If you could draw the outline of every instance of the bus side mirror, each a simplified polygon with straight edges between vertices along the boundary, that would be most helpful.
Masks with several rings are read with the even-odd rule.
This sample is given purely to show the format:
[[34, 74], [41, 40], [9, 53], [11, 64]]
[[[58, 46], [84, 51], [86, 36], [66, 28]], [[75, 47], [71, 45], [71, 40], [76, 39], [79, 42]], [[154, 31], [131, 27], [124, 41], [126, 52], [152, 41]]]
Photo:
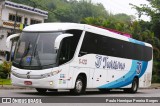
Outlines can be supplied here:
[[13, 47], [14, 39], [20, 36], [20, 33], [16, 33], [18, 34], [13, 34], [8, 37], [7, 36], [6, 45], [7, 49], [10, 50], [10, 55], [7, 55], [7, 59], [8, 61], [12, 61], [14, 56], [13, 49], [14, 51]]
[[20, 33], [16, 33], [18, 34], [13, 34], [8, 37], [6, 41], [6, 46], [9, 50], [10, 49], [12, 44], [11, 45], [12, 41], [11, 40], [15, 38], [20, 36]]
[[55, 49], [59, 49], [60, 44], [61, 42], [64, 38], [73, 36], [73, 34], [69, 34], [65, 33], [67, 34], [62, 34], [58, 36], [55, 40], [55, 44], [54, 47]]

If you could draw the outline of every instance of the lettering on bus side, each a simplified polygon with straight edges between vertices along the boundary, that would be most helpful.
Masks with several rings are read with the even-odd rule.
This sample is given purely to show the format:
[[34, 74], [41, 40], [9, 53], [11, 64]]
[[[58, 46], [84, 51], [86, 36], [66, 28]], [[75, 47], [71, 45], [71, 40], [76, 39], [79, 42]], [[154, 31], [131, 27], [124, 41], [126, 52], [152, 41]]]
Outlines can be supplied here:
[[87, 65], [87, 59], [79, 59], [79, 64]]
[[120, 70], [124, 70], [125, 68], [125, 63], [119, 62], [120, 61], [110, 60], [108, 56], [106, 56], [96, 55], [96, 60], [95, 64], [96, 68], [98, 68], [102, 67], [104, 69], [109, 69]]
[[136, 73], [139, 74], [141, 73], [142, 66], [142, 62], [137, 62], [137, 68]]

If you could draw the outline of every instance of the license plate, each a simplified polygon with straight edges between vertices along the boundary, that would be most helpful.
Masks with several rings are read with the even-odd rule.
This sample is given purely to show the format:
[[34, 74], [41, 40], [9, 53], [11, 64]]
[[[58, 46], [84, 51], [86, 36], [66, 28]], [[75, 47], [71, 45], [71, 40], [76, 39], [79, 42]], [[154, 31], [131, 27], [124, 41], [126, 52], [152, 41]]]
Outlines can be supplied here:
[[27, 85], [32, 85], [32, 82], [30, 81], [24, 81], [24, 84]]

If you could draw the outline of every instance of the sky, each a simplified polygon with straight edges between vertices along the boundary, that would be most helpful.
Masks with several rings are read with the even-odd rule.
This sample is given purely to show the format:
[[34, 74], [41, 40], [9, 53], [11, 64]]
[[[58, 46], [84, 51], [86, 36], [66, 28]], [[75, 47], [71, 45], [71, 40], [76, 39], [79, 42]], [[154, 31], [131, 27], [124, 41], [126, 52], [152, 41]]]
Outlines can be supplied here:
[[[129, 3], [139, 6], [141, 5], [139, 4], [146, 4], [150, 5], [149, 4], [146, 0], [91, 0], [92, 2], [97, 3], [102, 3], [108, 12], [115, 14], [120, 13], [125, 13], [129, 15], [133, 15], [137, 17], [138, 20], [138, 18], [137, 11], [134, 9], [131, 8], [133, 7], [129, 5]], [[146, 20], [144, 21], [149, 21], [149, 17], [148, 16], [144, 16], [140, 19]]]

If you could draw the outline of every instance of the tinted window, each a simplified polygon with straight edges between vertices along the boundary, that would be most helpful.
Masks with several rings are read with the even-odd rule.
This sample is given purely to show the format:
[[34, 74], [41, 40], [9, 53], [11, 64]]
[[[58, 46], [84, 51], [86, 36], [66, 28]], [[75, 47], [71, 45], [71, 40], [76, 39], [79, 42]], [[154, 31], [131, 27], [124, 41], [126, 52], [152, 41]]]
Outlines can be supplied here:
[[[99, 54], [100, 53], [98, 47], [102, 46], [101, 45], [100, 42], [100, 40], [101, 42], [100, 37], [99, 38], [96, 34], [86, 33], [82, 46], [79, 54], [81, 56], [82, 55], [89, 54], [93, 53], [91, 54]], [[104, 52], [103, 50], [102, 52]]]
[[16, 18], [16, 22], [22, 22], [22, 17], [17, 15], [17, 16], [14, 14], [9, 14], [9, 20], [11, 21], [15, 21]]
[[57, 51], [54, 47], [54, 45], [55, 39], [63, 32], [53, 32], [39, 33], [27, 32], [23, 32], [17, 45], [17, 48], [16, 48], [14, 57], [13, 66], [24, 69], [31, 69], [36, 70], [50, 68], [54, 66], [56, 66], [57, 62], [56, 60], [57, 58]]
[[139, 60], [148, 61], [152, 59], [152, 48], [145, 46], [129, 42], [117, 39], [104, 36], [91, 33], [88, 32], [87, 31], [83, 41], [81, 49], [79, 55], [80, 56], [87, 54], [98, 54], [110, 56], [125, 58], [130, 59]]
[[35, 24], [42, 23], [42, 21], [34, 19], [31, 19], [30, 21], [30, 25]]
[[67, 30], [66, 33], [69, 33], [74, 35], [71, 37], [64, 38], [62, 42], [61, 41], [61, 45], [59, 55], [59, 59], [58, 62], [59, 60], [58, 64], [60, 65], [65, 63], [71, 60], [73, 57], [77, 47], [80, 37], [82, 33], [82, 31], [80, 30]]

